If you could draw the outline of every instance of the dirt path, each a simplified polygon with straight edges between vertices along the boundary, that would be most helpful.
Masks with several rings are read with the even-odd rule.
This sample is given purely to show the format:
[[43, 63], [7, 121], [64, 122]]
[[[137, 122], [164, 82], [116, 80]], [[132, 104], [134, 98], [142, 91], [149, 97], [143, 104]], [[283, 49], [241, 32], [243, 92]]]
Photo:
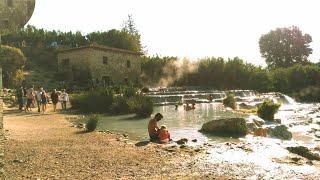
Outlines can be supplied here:
[[205, 177], [217, 177], [212, 174], [193, 172], [192, 168], [187, 168], [189, 159], [179, 154], [173, 154], [158, 148], [159, 145], [149, 144], [145, 146], [137, 147], [134, 142], [126, 139], [121, 135], [95, 132], [93, 133], [83, 133], [79, 130], [70, 126], [70, 124], [66, 119], [71, 115], [55, 114], [51, 113], [44, 115], [40, 115], [37, 113], [26, 114], [13, 111], [5, 111], [4, 126], [6, 131], [5, 174], [7, 179], [112, 179], [116, 178], [125, 179], [189, 179]]

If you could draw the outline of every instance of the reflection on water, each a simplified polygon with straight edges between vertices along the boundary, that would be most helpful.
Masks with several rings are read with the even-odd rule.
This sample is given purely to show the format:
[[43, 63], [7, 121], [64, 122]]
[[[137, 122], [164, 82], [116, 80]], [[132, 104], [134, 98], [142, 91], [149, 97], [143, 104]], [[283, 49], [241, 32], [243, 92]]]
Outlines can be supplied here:
[[[245, 115], [236, 114], [230, 111], [224, 110], [222, 103], [205, 103], [203, 104], [197, 104], [195, 110], [191, 111], [184, 111], [183, 106], [179, 106], [177, 111], [174, 106], [165, 106], [155, 107], [154, 113], [161, 113], [164, 115], [164, 119], [159, 122], [159, 126], [163, 124], [167, 125], [173, 139], [177, 140], [181, 138], [196, 139], [200, 142], [206, 142], [210, 139], [214, 141], [219, 140], [225, 140], [225, 138], [212, 137], [208, 137], [197, 131], [201, 128], [203, 123], [214, 119], [228, 117], [244, 117]], [[124, 133], [128, 133], [131, 137], [139, 139], [144, 139], [148, 137], [147, 130], [147, 125], [150, 118], [144, 119], [135, 119], [133, 115], [125, 115], [123, 116], [105, 116], [99, 128], [103, 129], [119, 131]]]

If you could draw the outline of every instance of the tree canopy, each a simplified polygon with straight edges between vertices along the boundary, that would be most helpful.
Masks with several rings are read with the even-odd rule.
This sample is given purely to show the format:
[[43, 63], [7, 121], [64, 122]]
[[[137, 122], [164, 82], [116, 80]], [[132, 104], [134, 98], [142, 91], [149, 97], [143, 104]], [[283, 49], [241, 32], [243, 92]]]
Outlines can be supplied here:
[[48, 48], [60, 46], [72, 48], [75, 47], [87, 45], [94, 43], [98, 43], [98, 44], [137, 52], [141, 52], [142, 48], [139, 34], [133, 34], [128, 31], [124, 29], [120, 30], [113, 29], [108, 31], [102, 32], [94, 32], [84, 35], [80, 32], [73, 32], [49, 31], [43, 29], [39, 29], [30, 25], [22, 29], [17, 30], [3, 36], [2, 35], [3, 44], [5, 44], [17, 47], [23, 47], [25, 46], [37, 48]]
[[26, 57], [24, 55], [21, 50], [13, 47], [5, 46], [1, 45], [0, 48], [0, 66], [2, 67], [3, 71], [3, 79], [4, 87], [13, 84], [13, 85], [17, 84], [22, 81], [23, 78], [22, 71], [26, 61]]
[[262, 35], [259, 41], [260, 48], [260, 52], [263, 58], [265, 58], [267, 64], [269, 68], [288, 67], [297, 64], [303, 64], [308, 62], [307, 57], [312, 54], [312, 50], [309, 45], [312, 41], [312, 37], [308, 34], [302, 34], [301, 30], [297, 27], [293, 26], [288, 28], [278, 28], [269, 32], [268, 34]]

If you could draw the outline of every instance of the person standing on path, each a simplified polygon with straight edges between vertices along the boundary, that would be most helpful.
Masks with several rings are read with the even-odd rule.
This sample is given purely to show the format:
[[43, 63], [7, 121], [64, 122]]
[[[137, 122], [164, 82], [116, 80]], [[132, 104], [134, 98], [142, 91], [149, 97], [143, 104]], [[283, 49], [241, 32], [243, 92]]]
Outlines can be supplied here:
[[44, 88], [40, 87], [39, 87], [37, 92], [36, 93], [35, 97], [38, 109], [39, 114], [41, 110], [41, 91], [43, 90], [40, 90]]
[[41, 98], [42, 112], [44, 114], [46, 110], [48, 101], [48, 97], [45, 91], [45, 89], [44, 91], [42, 87], [41, 92]]
[[54, 90], [51, 94], [51, 98], [53, 105], [53, 109], [55, 113], [56, 111], [56, 107], [59, 100], [59, 96], [55, 88]]
[[19, 107], [19, 110], [22, 111], [23, 109], [23, 89], [21, 86], [17, 91], [16, 95]]
[[62, 109], [66, 111], [67, 109], [67, 103], [69, 100], [69, 96], [65, 89], [62, 91], [61, 97], [62, 103]]
[[28, 89], [27, 92], [27, 96], [26, 94], [27, 98], [27, 104], [25, 110], [27, 112], [31, 111], [31, 108], [33, 101], [35, 93], [34, 94], [34, 90], [32, 87]]

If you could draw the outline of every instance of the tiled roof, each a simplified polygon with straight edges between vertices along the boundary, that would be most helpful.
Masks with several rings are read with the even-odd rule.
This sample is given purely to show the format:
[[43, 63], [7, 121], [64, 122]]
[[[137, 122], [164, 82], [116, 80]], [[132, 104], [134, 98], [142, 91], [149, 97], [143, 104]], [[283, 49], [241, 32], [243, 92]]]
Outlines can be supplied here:
[[84, 49], [90, 48], [104, 51], [112, 51], [117, 52], [130, 54], [137, 55], [143, 55], [143, 53], [139, 52], [132, 51], [116, 48], [111, 47], [107, 46], [100, 45], [94, 44], [90, 44], [92, 45], [83, 46], [75, 48], [68, 49], [62, 50], [61, 49], [60, 53], [72, 51]]

